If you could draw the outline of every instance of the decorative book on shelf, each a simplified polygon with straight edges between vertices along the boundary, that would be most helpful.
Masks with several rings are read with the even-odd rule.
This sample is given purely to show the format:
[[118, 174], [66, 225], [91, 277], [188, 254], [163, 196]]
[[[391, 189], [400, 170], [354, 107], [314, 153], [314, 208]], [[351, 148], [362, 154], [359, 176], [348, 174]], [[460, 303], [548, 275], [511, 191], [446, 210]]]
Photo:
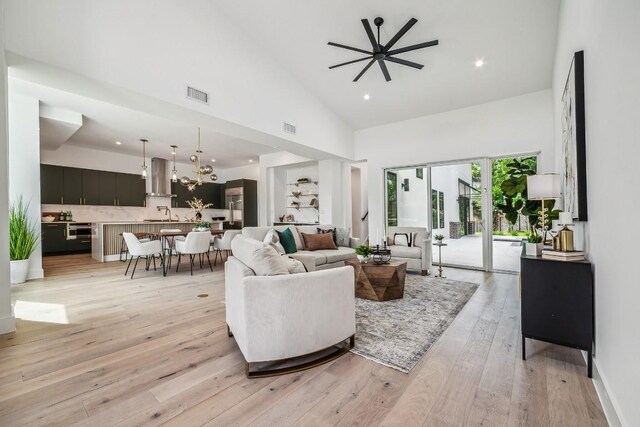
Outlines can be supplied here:
[[579, 261], [585, 259], [583, 251], [574, 251], [566, 252], [554, 250], [546, 249], [542, 249], [542, 258], [547, 259], [565, 261]]

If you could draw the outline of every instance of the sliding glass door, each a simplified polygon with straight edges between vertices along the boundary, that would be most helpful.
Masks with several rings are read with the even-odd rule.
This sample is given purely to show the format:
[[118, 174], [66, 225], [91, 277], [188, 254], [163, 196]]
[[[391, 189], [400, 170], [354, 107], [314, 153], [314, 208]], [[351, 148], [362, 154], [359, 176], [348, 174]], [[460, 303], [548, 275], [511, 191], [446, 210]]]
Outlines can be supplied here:
[[503, 183], [509, 179], [512, 167], [523, 164], [535, 171], [537, 166], [537, 155], [503, 158], [483, 158], [454, 162], [438, 163], [385, 170], [386, 210], [386, 226], [400, 226], [423, 227], [432, 230], [432, 237], [441, 235], [445, 244], [441, 249], [441, 254], [437, 246], [433, 246], [433, 257], [434, 265], [438, 263], [441, 256], [443, 265], [484, 270], [519, 271], [519, 258], [528, 223], [526, 217], [506, 213]]
[[482, 187], [482, 164], [477, 161], [464, 162], [430, 167], [431, 217], [430, 225], [434, 239], [436, 235], [444, 236], [443, 242], [448, 246], [441, 247], [433, 246], [433, 262], [439, 262], [441, 255], [442, 263], [446, 265], [480, 269], [484, 268], [483, 248]]

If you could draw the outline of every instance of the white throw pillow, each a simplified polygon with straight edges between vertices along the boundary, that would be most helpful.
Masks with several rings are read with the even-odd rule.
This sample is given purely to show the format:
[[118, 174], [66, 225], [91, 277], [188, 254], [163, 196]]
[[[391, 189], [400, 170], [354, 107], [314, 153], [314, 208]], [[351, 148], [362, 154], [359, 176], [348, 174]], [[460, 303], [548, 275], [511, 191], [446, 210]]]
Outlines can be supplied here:
[[304, 264], [300, 261], [296, 259], [288, 257], [287, 255], [282, 255], [283, 260], [286, 265], [288, 270], [290, 274], [304, 273], [308, 272]]
[[409, 242], [407, 234], [401, 233], [396, 233], [394, 236], [394, 245], [399, 246], [403, 246], [407, 247], [409, 246]]
[[280, 242], [279, 241], [279, 237], [276, 231], [274, 230], [269, 230], [265, 236], [263, 242], [274, 247], [278, 253], [282, 255], [286, 253], [284, 248]]
[[231, 246], [234, 257], [253, 270], [257, 276], [285, 275], [289, 273], [287, 265], [275, 249], [271, 246], [265, 243], [243, 235], [239, 235], [231, 241]]

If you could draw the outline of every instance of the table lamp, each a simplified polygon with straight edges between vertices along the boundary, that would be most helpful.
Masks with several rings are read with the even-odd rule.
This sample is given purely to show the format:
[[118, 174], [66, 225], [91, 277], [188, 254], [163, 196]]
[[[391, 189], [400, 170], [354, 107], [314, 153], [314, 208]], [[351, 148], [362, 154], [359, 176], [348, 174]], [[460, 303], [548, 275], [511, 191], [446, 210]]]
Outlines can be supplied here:
[[531, 175], [527, 177], [527, 192], [529, 200], [541, 200], [542, 205], [540, 213], [541, 225], [543, 236], [543, 244], [546, 240], [546, 235], [548, 230], [546, 218], [547, 209], [545, 206], [545, 200], [553, 199], [557, 199], [561, 197], [561, 182], [559, 174], [551, 173], [547, 174], [543, 174]]

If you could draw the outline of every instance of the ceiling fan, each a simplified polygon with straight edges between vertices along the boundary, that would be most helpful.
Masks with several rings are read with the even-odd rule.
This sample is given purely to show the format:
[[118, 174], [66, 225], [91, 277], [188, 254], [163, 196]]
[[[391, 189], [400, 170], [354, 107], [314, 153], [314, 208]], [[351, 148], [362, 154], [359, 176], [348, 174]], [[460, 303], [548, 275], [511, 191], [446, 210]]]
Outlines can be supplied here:
[[438, 40], [434, 40], [405, 47], [391, 50], [391, 49], [398, 41], [418, 20], [412, 17], [384, 46], [380, 42], [380, 28], [385, 21], [380, 17], [375, 17], [374, 22], [377, 28], [377, 41], [368, 20], [369, 19], [361, 19], [362, 23], [372, 46], [372, 52], [366, 50], [332, 42], [328, 42], [329, 45], [362, 53], [368, 55], [364, 57], [328, 67], [331, 69], [367, 60], [371, 60], [355, 78], [352, 82], [357, 82], [364, 73], [372, 66], [377, 61], [387, 82], [391, 80], [385, 61], [388, 61], [418, 69], [422, 69], [424, 65], [413, 62], [394, 57], [394, 55], [428, 47], [438, 45]]

